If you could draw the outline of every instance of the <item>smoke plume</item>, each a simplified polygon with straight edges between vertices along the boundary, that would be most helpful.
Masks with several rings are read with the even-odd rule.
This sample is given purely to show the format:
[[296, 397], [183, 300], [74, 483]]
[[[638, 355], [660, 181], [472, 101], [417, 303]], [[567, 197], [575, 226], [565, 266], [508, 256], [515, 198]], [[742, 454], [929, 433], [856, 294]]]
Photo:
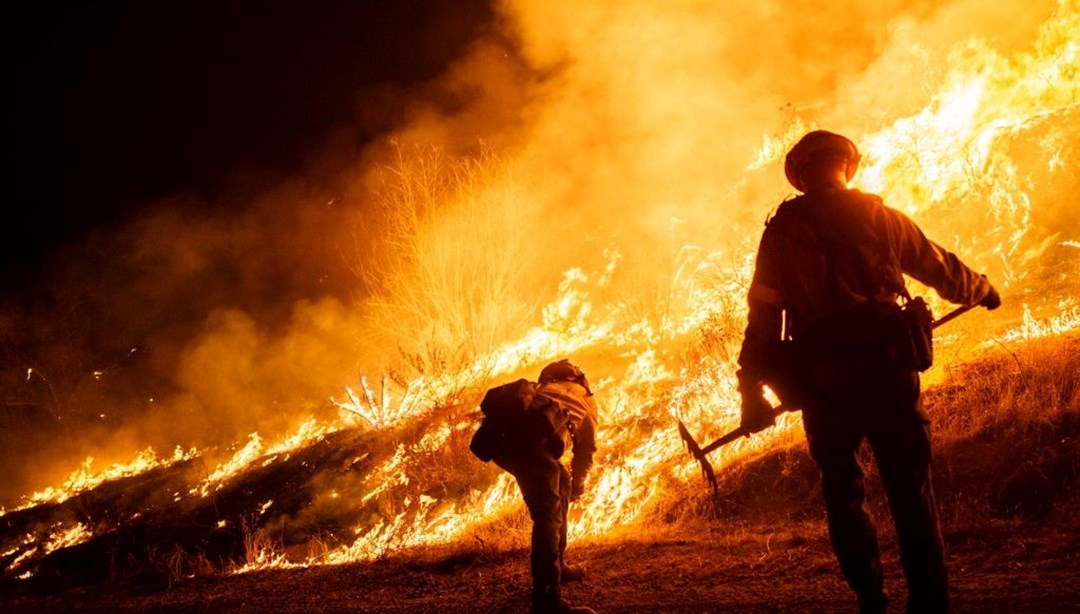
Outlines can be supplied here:
[[[500, 0], [497, 22], [437, 79], [405, 87], [359, 91], [357, 125], [399, 122], [359, 151], [330, 134], [302, 177], [249, 179], [246, 189], [211, 203], [177, 199], [153, 204], [128, 222], [101, 229], [54, 255], [47, 276], [28, 294], [5, 305], [2, 332], [9, 341], [4, 385], [19, 413], [5, 437], [3, 462], [15, 468], [0, 492], [0, 504], [57, 479], [89, 453], [102, 465], [144, 446], [225, 446], [250, 432], [283, 433], [311, 415], [333, 417], [332, 398], [364, 372], [438, 367], [432, 355], [413, 361], [429, 343], [487, 351], [535, 322], [569, 267], [580, 267], [594, 285], [617, 253], [622, 284], [607, 284], [598, 296], [627, 310], [654, 308], [683, 266], [687, 247], [725, 251], [735, 260], [756, 239], [768, 212], [792, 192], [780, 168], [783, 149], [808, 128], [823, 127], [860, 139], [884, 129], [892, 119], [924, 109], [943, 83], [957, 45], [976, 40], [1006, 55], [1027, 47], [1058, 2], [1029, 1], [1024, 12], [971, 0], [814, 3], [775, 2]], [[328, 159], [353, 156], [346, 170], [327, 175]], [[410, 200], [422, 185], [428, 201]]]

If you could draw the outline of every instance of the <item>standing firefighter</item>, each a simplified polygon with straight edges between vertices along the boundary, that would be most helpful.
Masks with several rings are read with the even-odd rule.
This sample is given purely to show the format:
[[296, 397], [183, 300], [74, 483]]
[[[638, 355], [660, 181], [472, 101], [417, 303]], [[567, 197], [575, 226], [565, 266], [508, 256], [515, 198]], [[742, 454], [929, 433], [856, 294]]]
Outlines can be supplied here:
[[[958, 304], [997, 308], [1002, 301], [991, 283], [927, 237], [909, 218], [883, 204], [881, 197], [847, 188], [860, 160], [856, 145], [841, 135], [819, 130], [806, 134], [788, 153], [784, 170], [788, 179], [802, 194], [781, 204], [764, 231], [748, 296], [749, 316], [739, 360], [743, 426], [752, 433], [773, 424], [774, 411], [763, 396], [763, 385], [797, 394], [792, 400], [801, 408], [811, 456], [820, 470], [831, 541], [844, 576], [856, 594], [861, 612], [885, 612], [887, 603], [875, 527], [864, 506], [864, 474], [857, 457], [862, 441], [868, 440], [886, 491], [898, 538], [901, 562], [908, 586], [907, 612], [943, 612], [948, 608], [944, 547], [930, 477], [931, 452], [928, 419], [921, 405], [918, 371], [926, 367], [897, 301], [907, 296], [903, 273], [935, 289], [942, 298]], [[787, 376], [776, 372], [780, 364], [788, 364]]]
[[[530, 562], [533, 582], [532, 611], [538, 613], [593, 613], [591, 608], [571, 606], [561, 596], [561, 584], [584, 578], [583, 567], [566, 565], [564, 558], [567, 541], [567, 514], [570, 503], [582, 495], [587, 474], [592, 465], [596, 446], [597, 408], [586, 377], [579, 368], [565, 359], [543, 367], [536, 384], [523, 379], [489, 390], [481, 405], [485, 418], [472, 442], [472, 450], [483, 460], [493, 460], [516, 478], [532, 521]], [[562, 463], [569, 452], [570, 469]]]

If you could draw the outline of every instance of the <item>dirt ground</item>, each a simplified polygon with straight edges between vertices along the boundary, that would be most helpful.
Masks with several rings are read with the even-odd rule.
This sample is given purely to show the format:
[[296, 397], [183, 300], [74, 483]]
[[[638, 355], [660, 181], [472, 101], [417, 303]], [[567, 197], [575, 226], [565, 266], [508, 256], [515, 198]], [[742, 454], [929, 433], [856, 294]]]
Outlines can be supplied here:
[[[529, 579], [526, 550], [503, 552], [473, 550], [452, 554], [397, 557], [369, 563], [255, 572], [231, 576], [190, 579], [170, 586], [122, 586], [83, 588], [58, 594], [7, 590], [0, 601], [0, 612], [362, 612], [383, 613], [428, 612], [527, 612]], [[677, 535], [643, 535], [572, 545], [567, 557], [587, 567], [586, 580], [566, 586], [565, 595], [572, 602], [590, 606], [601, 612], [855, 612], [854, 601], [840, 577], [821, 524], [807, 523], [770, 532], [745, 528], [710, 526]], [[1046, 613], [1080, 612], [1080, 522], [1063, 525], [1005, 522], [947, 536], [954, 608], [956, 612]], [[891, 611], [903, 612], [904, 586], [891, 536], [882, 534], [883, 556], [887, 571], [887, 588], [893, 598]]]

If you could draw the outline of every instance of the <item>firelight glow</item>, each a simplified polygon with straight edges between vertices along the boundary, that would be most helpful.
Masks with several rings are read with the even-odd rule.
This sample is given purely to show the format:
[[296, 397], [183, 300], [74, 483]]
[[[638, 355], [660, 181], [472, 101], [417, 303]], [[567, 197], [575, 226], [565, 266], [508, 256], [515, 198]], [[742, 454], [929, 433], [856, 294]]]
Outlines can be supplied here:
[[[700, 3], [602, 2], [505, 2], [504, 10], [516, 26], [527, 58], [538, 67], [561, 66], [527, 112], [530, 138], [511, 150], [508, 172], [493, 172], [461, 202], [447, 203], [447, 210], [473, 224], [474, 209], [491, 210], [489, 198], [504, 198], [554, 209], [553, 200], [603, 204], [611, 214], [590, 221], [668, 242], [664, 267], [637, 243], [622, 246], [590, 227], [590, 263], [566, 267], [528, 326], [513, 336], [502, 337], [455, 370], [419, 376], [399, 386], [384, 376], [376, 387], [365, 376], [331, 394], [341, 416], [335, 423], [305, 422], [293, 433], [268, 446], [258, 432], [181, 497], [210, 497], [238, 474], [265, 465], [348, 427], [387, 432], [421, 420], [389, 455], [363, 472], [364, 495], [353, 501], [330, 489], [326, 498], [357, 507], [393, 502], [352, 527], [348, 544], [300, 558], [267, 549], [252, 552], [242, 570], [372, 559], [413, 546], [457, 541], [493, 518], [522, 511], [514, 479], [502, 473], [490, 484], [451, 496], [417, 487], [402, 468], [411, 456], [438, 450], [476, 424], [475, 404], [484, 384], [534, 373], [547, 360], [572, 356], [590, 376], [601, 410], [600, 448], [586, 494], [571, 516], [570, 539], [605, 535], [640, 520], [672, 484], [701, 479], [674, 428], [678, 417], [703, 441], [737, 427], [736, 356], [745, 320], [745, 297], [762, 220], [788, 191], [781, 172], [784, 152], [808, 129], [826, 127], [847, 133], [860, 147], [864, 160], [852, 186], [885, 195], [887, 204], [908, 213], [932, 237], [998, 282], [1007, 298], [1023, 296], [1022, 311], [987, 334], [988, 320], [956, 321], [939, 338], [938, 363], [957, 363], [992, 344], [1063, 334], [1080, 327], [1080, 237], [1058, 189], [1075, 186], [1080, 148], [1080, 0], [1032, 4], [1041, 22], [1024, 43], [998, 44], [974, 36], [958, 39], [940, 22], [925, 16], [926, 40], [912, 42], [911, 17], [899, 18], [886, 40], [873, 41], [879, 58], [843, 57], [865, 69], [863, 76], [836, 77], [836, 98], [791, 109], [780, 124], [736, 103], [718, 110], [723, 86], [759, 88], [765, 76], [741, 73], [737, 66], [711, 80], [704, 67], [747, 51], [723, 46], [715, 15]], [[180, 449], [164, 460], [148, 449], [130, 464], [92, 474], [88, 463], [61, 487], [30, 496], [27, 505], [61, 501], [109, 479], [198, 456]], [[772, 430], [712, 452], [714, 467], [801, 441], [799, 415], [786, 414]], [[723, 150], [724, 171], [717, 170], [714, 138], [704, 135], [698, 113], [714, 119], [731, 110], [746, 112], [747, 133]], [[854, 110], [842, 100], [872, 91], [889, 71], [923, 80], [904, 86], [906, 98], [874, 110]], [[711, 214], [750, 206], [756, 207], [752, 221], [735, 215], [709, 226]], [[57, 531], [56, 544], [86, 539], [81, 525]], [[468, 406], [452, 418], [434, 417], [448, 399]], [[647, 210], [638, 224], [624, 221], [611, 201], [636, 212]], [[912, 281], [913, 293], [926, 295], [938, 315], [949, 306]], [[683, 240], [705, 230], [724, 234], [716, 244]], [[752, 15], [764, 22], [780, 3], [761, 2]], [[567, 164], [563, 149], [582, 151], [588, 164]], [[825, 69], [791, 66], [808, 79]], [[543, 181], [521, 180], [521, 168], [532, 169]], [[721, 187], [707, 183], [714, 173], [732, 181]], [[660, 293], [650, 285], [667, 264]], [[974, 11], [973, 3], [956, 3], [956, 11]], [[427, 237], [441, 248], [452, 238]], [[643, 274], [629, 260], [646, 261]], [[933, 64], [921, 71], [912, 58]], [[942, 377], [940, 366], [925, 381]]]

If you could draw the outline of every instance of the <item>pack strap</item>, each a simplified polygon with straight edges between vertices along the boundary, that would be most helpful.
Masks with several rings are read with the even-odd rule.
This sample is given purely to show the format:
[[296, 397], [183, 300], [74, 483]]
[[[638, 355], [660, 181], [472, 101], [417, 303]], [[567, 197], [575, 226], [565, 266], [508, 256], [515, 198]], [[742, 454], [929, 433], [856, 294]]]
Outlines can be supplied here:
[[[804, 204], [809, 205], [807, 218], [815, 241], [821, 246], [825, 259], [826, 271], [829, 281], [833, 311], [837, 311], [837, 300], [841, 294], [839, 277], [835, 264], [840, 256], [846, 256], [848, 260], [854, 263], [856, 275], [861, 288], [868, 289], [877, 285], [864, 259], [858, 254], [837, 243], [834, 233], [828, 232], [822, 220], [822, 203], [820, 199], [815, 198]], [[902, 277], [897, 287], [887, 288], [881, 294], [866, 297], [869, 302], [894, 303], [893, 294], [903, 298], [906, 304], [912, 300]]]

